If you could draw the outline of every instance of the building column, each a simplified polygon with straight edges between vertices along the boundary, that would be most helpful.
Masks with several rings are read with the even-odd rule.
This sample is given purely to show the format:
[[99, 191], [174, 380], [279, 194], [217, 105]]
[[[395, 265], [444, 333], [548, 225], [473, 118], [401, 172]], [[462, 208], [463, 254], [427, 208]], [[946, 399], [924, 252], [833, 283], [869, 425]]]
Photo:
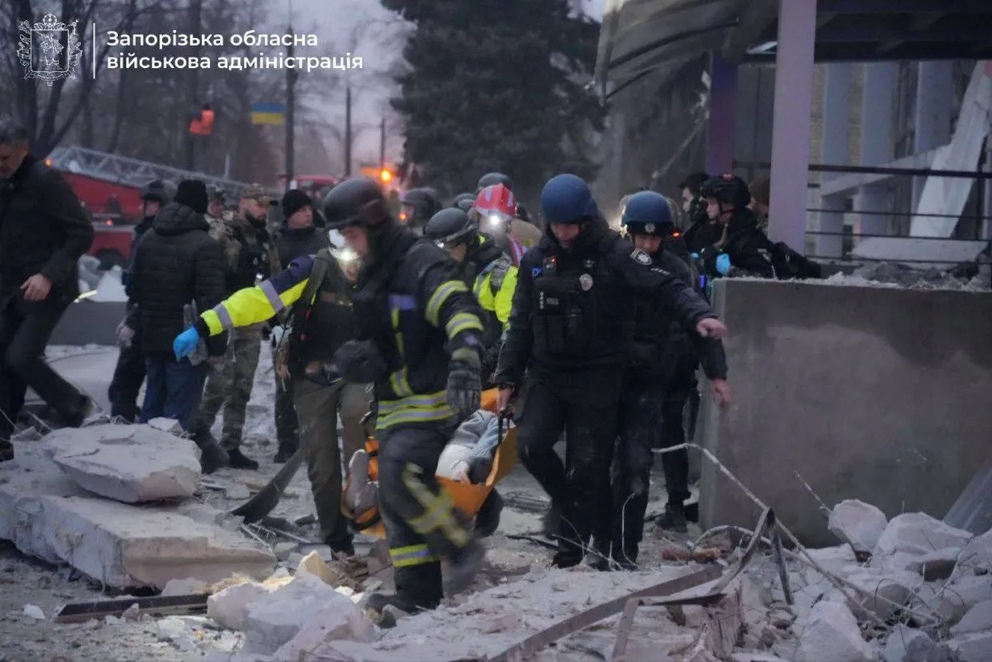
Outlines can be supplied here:
[[[914, 152], [918, 154], [926, 152], [951, 142], [951, 114], [953, 99], [953, 62], [942, 60], [936, 61], [922, 61], [918, 63], [916, 99], [914, 122]], [[913, 185], [912, 210], [916, 210], [926, 179], [925, 177], [914, 177]]]
[[[847, 63], [832, 63], [826, 66], [826, 78], [823, 99], [823, 122], [822, 163], [826, 165], [846, 165], [848, 161], [849, 131], [849, 106], [851, 83], [851, 65]], [[841, 194], [822, 197], [820, 206], [822, 210], [818, 215], [818, 231], [831, 234], [817, 234], [816, 239], [816, 256], [838, 258], [842, 257], [845, 202], [848, 196]], [[840, 175], [836, 173], [822, 172], [820, 182], [826, 182]]]
[[711, 58], [709, 112], [706, 159], [707, 172], [713, 175], [728, 173], [733, 170], [736, 122], [737, 66], [722, 59], [715, 51]]
[[772, 241], [783, 241], [795, 250], [805, 254], [805, 238], [808, 201], [808, 172], [810, 148], [810, 127], [817, 0], [779, 0], [778, 38], [776, 62], [772, 146], [770, 218], [768, 233]]
[[[892, 119], [893, 115], [893, 96], [897, 67], [895, 62], [866, 63], [863, 90], [862, 121], [862, 146], [860, 166], [880, 166], [890, 163], [893, 159]], [[863, 213], [860, 219], [860, 233], [870, 235], [889, 235], [889, 217], [883, 214], [890, 211], [888, 183], [859, 186], [855, 209]]]

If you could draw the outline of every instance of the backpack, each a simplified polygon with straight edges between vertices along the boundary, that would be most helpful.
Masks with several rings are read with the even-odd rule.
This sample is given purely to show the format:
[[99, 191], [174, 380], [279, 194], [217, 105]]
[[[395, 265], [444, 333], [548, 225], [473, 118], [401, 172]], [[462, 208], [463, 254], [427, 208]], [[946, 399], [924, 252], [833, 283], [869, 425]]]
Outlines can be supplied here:
[[776, 277], [780, 280], [803, 279], [822, 279], [822, 266], [800, 254], [783, 242], [772, 243], [770, 240], [767, 248]]
[[267, 245], [261, 242], [251, 246], [240, 229], [235, 229], [235, 239], [240, 245], [237, 265], [235, 271], [229, 275], [229, 285], [231, 292], [254, 286], [259, 278], [264, 279], [271, 275], [271, 267]]

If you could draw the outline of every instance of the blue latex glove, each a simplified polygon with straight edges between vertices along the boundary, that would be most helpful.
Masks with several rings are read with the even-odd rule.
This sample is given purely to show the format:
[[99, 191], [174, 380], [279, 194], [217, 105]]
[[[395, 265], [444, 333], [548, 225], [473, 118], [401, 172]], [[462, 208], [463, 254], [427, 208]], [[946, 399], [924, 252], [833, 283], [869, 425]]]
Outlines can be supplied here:
[[716, 260], [716, 268], [718, 272], [722, 275], [726, 276], [732, 266], [731, 261], [728, 255], [724, 253], [719, 255]]
[[194, 352], [200, 339], [200, 337], [195, 327], [190, 327], [176, 337], [173, 344], [173, 348], [176, 359], [179, 360], [188, 356]]

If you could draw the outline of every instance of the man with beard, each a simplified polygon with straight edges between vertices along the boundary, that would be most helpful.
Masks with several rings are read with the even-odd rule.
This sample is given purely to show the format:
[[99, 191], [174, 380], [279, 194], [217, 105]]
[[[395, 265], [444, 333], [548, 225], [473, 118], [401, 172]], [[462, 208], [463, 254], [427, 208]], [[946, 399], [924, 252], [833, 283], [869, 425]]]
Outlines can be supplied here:
[[[254, 470], [258, 469], [258, 463], [240, 451], [247, 407], [259, 358], [263, 331], [268, 322], [262, 322], [248, 327], [232, 330], [224, 360], [213, 360], [201, 403], [197, 434], [201, 438], [207, 438], [217, 415], [223, 406], [223, 429], [221, 444], [228, 454], [231, 468]], [[223, 248], [227, 267], [226, 290], [228, 296], [268, 278], [280, 270], [279, 259], [275, 245], [266, 229], [268, 197], [260, 186], [252, 185], [242, 193], [237, 216], [231, 222], [214, 225], [209, 233]]]

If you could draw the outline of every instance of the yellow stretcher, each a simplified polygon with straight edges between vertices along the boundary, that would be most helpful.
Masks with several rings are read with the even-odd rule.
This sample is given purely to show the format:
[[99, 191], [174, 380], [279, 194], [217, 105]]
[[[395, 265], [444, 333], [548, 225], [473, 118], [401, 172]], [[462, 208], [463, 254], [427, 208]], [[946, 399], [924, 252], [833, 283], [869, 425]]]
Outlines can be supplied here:
[[[478, 484], [463, 483], [437, 476], [437, 481], [451, 496], [456, 507], [468, 517], [474, 517], [496, 485], [509, 474], [517, 460], [516, 428], [510, 427], [502, 431], [503, 436], [494, 456], [492, 468], [486, 480]], [[344, 513], [351, 519], [362, 534], [375, 537], [385, 538], [385, 531], [382, 523], [377, 515], [371, 520], [363, 524], [353, 519], [351, 513]], [[378, 481], [378, 441], [371, 435], [366, 442], [366, 450], [369, 455], [369, 481]], [[490, 389], [482, 392], [481, 409], [496, 413], [498, 389]]]

